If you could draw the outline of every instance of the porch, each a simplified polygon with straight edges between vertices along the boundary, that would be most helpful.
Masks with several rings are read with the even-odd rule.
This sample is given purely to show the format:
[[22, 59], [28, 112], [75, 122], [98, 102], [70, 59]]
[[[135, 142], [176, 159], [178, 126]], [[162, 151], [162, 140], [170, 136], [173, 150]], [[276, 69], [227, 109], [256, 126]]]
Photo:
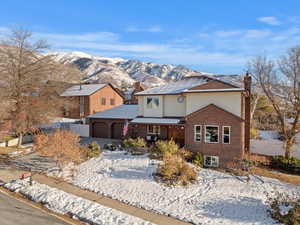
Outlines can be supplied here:
[[173, 139], [180, 147], [183, 147], [185, 143], [185, 127], [183, 122], [179, 119], [149, 118], [136, 118], [130, 122], [131, 130], [130, 136], [134, 138], [140, 137], [145, 138], [148, 143], [152, 143], [158, 140], [169, 140]]

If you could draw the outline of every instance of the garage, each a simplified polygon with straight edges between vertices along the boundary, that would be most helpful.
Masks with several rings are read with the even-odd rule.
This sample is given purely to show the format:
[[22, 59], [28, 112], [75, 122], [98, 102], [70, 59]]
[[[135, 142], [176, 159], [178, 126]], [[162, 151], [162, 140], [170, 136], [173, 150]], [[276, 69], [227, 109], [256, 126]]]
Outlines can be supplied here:
[[92, 137], [103, 138], [108, 138], [108, 125], [106, 123], [102, 122], [96, 122], [92, 124], [93, 129], [92, 132]]
[[113, 123], [111, 128], [112, 130], [112, 138], [115, 139], [121, 139], [123, 134], [123, 131], [124, 123]]
[[87, 120], [90, 125], [90, 133], [92, 137], [103, 138], [108, 138], [119, 139], [123, 138], [123, 131], [124, 125], [132, 120], [138, 116], [138, 105], [121, 105], [115, 107], [111, 109], [96, 113], [87, 117]]

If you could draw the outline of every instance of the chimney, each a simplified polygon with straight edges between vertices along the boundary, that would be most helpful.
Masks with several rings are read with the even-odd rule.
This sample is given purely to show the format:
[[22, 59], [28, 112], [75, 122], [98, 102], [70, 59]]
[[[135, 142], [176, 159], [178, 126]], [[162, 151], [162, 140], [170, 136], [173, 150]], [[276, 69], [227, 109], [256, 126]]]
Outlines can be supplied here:
[[141, 86], [141, 84], [138, 80], [138, 82], [135, 82], [134, 85], [134, 89], [136, 90], [140, 90]]
[[245, 119], [244, 134], [245, 138], [244, 141], [245, 151], [246, 153], [250, 153], [250, 138], [251, 120], [250, 114], [251, 110], [251, 87], [252, 79], [248, 72], [246, 72], [246, 74], [244, 78], [245, 99], [244, 103], [245, 105]]

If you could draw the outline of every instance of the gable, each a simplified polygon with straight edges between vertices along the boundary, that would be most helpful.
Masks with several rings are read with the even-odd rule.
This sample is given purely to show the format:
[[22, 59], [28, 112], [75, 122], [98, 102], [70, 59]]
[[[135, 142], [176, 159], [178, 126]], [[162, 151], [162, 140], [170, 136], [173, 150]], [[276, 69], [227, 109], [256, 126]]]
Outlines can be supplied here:
[[208, 114], [210, 116], [218, 115], [218, 117], [224, 117], [224, 119], [229, 117], [234, 120], [238, 122], [242, 122], [244, 121], [241, 117], [237, 116], [234, 114], [213, 104], [210, 104], [190, 114], [185, 117], [186, 120], [190, 120], [194, 118], [194, 117], [198, 117], [204, 114]]
[[229, 89], [236, 88], [236, 87], [227, 83], [220, 81], [216, 80], [213, 80], [209, 81], [207, 83], [201, 84], [190, 89], [188, 90], [201, 90], [218, 89], [227, 89], [227, 88]]

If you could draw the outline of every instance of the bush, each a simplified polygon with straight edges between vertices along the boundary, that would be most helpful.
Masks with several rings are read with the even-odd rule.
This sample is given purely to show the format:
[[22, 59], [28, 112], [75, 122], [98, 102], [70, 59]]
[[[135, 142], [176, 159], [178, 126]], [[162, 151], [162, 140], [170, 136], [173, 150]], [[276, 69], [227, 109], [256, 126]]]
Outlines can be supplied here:
[[204, 164], [204, 157], [202, 153], [198, 152], [195, 154], [194, 155], [192, 162], [194, 164], [198, 166], [199, 167], [203, 168]]
[[80, 144], [80, 139], [78, 135], [69, 131], [63, 130], [58, 130], [53, 133], [47, 134], [40, 134], [36, 136], [35, 141], [35, 147], [34, 145], [35, 150], [39, 152], [41, 155], [49, 157], [56, 161], [57, 165], [61, 168], [65, 165], [69, 163], [73, 163], [77, 164], [81, 162], [85, 159], [86, 154], [84, 148]]
[[291, 198], [283, 194], [281, 194], [277, 193], [275, 198], [269, 198], [268, 201], [270, 208], [269, 212], [272, 218], [281, 224], [288, 225], [300, 225], [300, 198]]
[[136, 150], [140, 148], [144, 148], [146, 145], [145, 140], [142, 138], [132, 139], [134, 138], [127, 138], [129, 139], [125, 139], [123, 142], [124, 147], [130, 149]]
[[251, 139], [255, 139], [259, 137], [259, 133], [257, 129], [255, 128], [251, 128], [250, 131], [250, 137]]
[[87, 158], [90, 158], [97, 157], [101, 154], [100, 149], [100, 147], [98, 143], [96, 142], [92, 142], [90, 143], [89, 143], [87, 151]]
[[179, 155], [171, 155], [163, 158], [163, 165], [158, 168], [158, 172], [157, 174], [161, 179], [163, 182], [169, 185], [187, 185], [191, 183], [194, 183], [197, 179], [197, 173], [194, 168], [190, 167]]
[[179, 152], [179, 146], [172, 140], [168, 141], [164, 141], [160, 140], [156, 142], [154, 147], [153, 148], [151, 152], [154, 157], [162, 158], [170, 156], [174, 154], [178, 154]]
[[300, 174], [300, 160], [294, 157], [292, 157], [288, 159], [283, 156], [273, 156], [271, 159], [271, 167], [277, 169], [283, 170], [283, 171], [295, 174]]

